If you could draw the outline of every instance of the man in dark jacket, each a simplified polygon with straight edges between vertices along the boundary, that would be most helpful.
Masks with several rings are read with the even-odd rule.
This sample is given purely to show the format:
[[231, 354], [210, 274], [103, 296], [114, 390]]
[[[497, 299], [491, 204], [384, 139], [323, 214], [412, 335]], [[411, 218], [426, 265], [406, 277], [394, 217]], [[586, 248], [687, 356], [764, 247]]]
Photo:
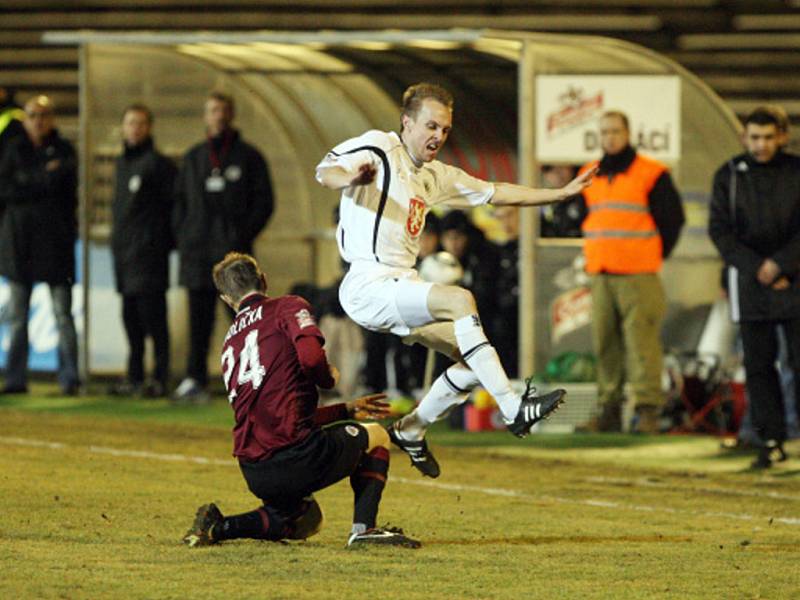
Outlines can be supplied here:
[[752, 417], [755, 431], [764, 442], [753, 468], [768, 468], [774, 458], [785, 459], [782, 445], [787, 435], [782, 394], [775, 365], [777, 350], [777, 326], [782, 325], [787, 340], [790, 366], [796, 373], [800, 367], [800, 214], [800, 158], [782, 151], [779, 121], [773, 112], [765, 108], [758, 108], [746, 118], [743, 138], [747, 152], [734, 157], [719, 168], [714, 177], [709, 223], [709, 234], [728, 267], [728, 288], [733, 320], [740, 322], [748, 393], [752, 406]]
[[190, 343], [186, 376], [175, 391], [175, 398], [201, 400], [207, 397], [204, 389], [207, 382], [207, 356], [214, 323], [217, 298], [211, 275], [213, 266], [231, 251], [250, 253], [253, 241], [269, 220], [273, 209], [272, 187], [266, 162], [256, 149], [242, 140], [238, 131], [232, 127], [234, 103], [230, 96], [214, 92], [206, 99], [204, 116], [207, 138], [190, 149], [185, 156], [178, 179], [173, 220], [173, 229], [180, 257], [180, 284], [188, 288]]
[[46, 96], [37, 96], [26, 103], [23, 125], [26, 135], [15, 138], [9, 145], [0, 161], [0, 202], [6, 206], [0, 225], [0, 275], [8, 278], [11, 291], [7, 319], [9, 325], [10, 345], [3, 392], [18, 393], [27, 391], [28, 333], [28, 316], [33, 282], [41, 281], [49, 284], [58, 334], [59, 382], [63, 392], [72, 396], [78, 389], [77, 354], [77, 338], [71, 311], [71, 295], [75, 272], [77, 162], [73, 147], [59, 135], [54, 126], [53, 102]]
[[[170, 160], [156, 150], [151, 135], [152, 113], [145, 105], [133, 104], [124, 111], [122, 123], [123, 152], [116, 161], [115, 193], [112, 208], [113, 228], [111, 242], [117, 288], [123, 300], [122, 316], [130, 348], [126, 381], [113, 389], [116, 393], [164, 396], [169, 374], [169, 339], [167, 321], [166, 292], [168, 285], [168, 256], [172, 246], [171, 217], [176, 169]], [[155, 358], [154, 382], [144, 387], [144, 363], [145, 338], [148, 334], [152, 338]]]

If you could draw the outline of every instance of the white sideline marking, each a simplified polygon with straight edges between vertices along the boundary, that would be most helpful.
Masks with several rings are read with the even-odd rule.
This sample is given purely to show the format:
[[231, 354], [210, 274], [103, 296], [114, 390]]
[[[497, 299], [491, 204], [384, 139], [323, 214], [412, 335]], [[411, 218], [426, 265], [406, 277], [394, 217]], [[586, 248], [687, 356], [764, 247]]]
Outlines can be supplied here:
[[121, 457], [142, 458], [175, 462], [189, 462], [198, 464], [227, 466], [236, 464], [233, 459], [225, 460], [179, 454], [175, 454], [157, 453], [146, 451], [129, 450], [98, 446], [88, 446], [89, 452]]
[[15, 445], [37, 447], [43, 447], [51, 449], [60, 449], [67, 448], [65, 444], [54, 442], [48, 442], [44, 441], [13, 437], [0, 437], [0, 441], [11, 445]]
[[[772, 522], [796, 526], [800, 526], [800, 517], [775, 517], [757, 516], [741, 513], [712, 512], [678, 509], [666, 506], [631, 505], [618, 502], [599, 499], [575, 499], [556, 496], [534, 495], [512, 489], [487, 487], [465, 484], [457, 484], [393, 476], [391, 480], [401, 483], [450, 491], [472, 492], [495, 496], [511, 497], [538, 502], [544, 501], [560, 504], [580, 505], [601, 508], [677, 514], [689, 514], [697, 516], [715, 517], [746, 521], [772, 520]], [[159, 453], [147, 451], [131, 450], [91, 445], [87, 447], [24, 438], [0, 436], [0, 443], [11, 445], [44, 448], [56, 450], [73, 449], [86, 450], [90, 453], [133, 458], [140, 458], [173, 462], [186, 462], [205, 465], [226, 466], [236, 465], [233, 459], [226, 460], [179, 454]], [[750, 495], [768, 496], [768, 494], [754, 492]], [[607, 481], [628, 481], [608, 479]]]

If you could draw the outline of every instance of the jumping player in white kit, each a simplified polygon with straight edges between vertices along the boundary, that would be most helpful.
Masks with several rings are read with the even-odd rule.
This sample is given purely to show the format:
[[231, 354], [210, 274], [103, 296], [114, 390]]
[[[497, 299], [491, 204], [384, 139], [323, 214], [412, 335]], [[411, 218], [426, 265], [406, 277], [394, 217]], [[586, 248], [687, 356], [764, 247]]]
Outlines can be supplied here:
[[591, 181], [593, 170], [584, 174], [557, 190], [538, 189], [507, 183], [491, 183], [470, 176], [462, 170], [435, 160], [451, 131], [453, 98], [448, 91], [436, 85], [421, 82], [408, 88], [403, 96], [400, 134], [373, 130], [335, 146], [316, 168], [316, 179], [327, 188], [342, 190], [337, 238], [340, 254], [350, 267], [339, 289], [340, 303], [351, 319], [367, 329], [396, 334], [407, 344], [420, 343], [452, 358], [456, 362], [436, 379], [415, 410], [389, 427], [392, 441], [410, 455], [412, 464], [428, 477], [438, 477], [440, 470], [423, 437], [429, 425], [445, 416], [451, 408], [465, 401], [470, 390], [480, 383], [497, 401], [509, 430], [520, 438], [528, 434], [532, 425], [551, 414], [563, 401], [566, 392], [560, 389], [538, 397], [529, 384], [521, 397], [513, 391], [496, 352], [484, 333], [472, 293], [460, 287], [434, 284], [421, 280], [414, 268], [427, 212], [436, 205], [465, 209], [483, 204], [533, 206], [561, 201], [582, 191]]

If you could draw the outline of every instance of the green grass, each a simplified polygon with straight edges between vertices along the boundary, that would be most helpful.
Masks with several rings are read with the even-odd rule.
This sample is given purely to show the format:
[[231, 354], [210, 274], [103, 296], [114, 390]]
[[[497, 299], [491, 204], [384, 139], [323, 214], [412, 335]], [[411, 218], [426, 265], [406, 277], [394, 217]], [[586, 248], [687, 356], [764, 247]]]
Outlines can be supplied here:
[[[224, 399], [202, 407], [175, 407], [164, 401], [126, 400], [96, 396], [73, 399], [46, 396], [47, 387], [33, 395], [0, 398], [0, 491], [4, 512], [0, 524], [0, 598], [404, 598], [791, 598], [800, 591], [800, 475], [796, 458], [766, 473], [748, 472], [748, 454], [722, 454], [714, 438], [682, 436], [539, 435], [520, 441], [505, 433], [467, 434], [438, 428], [429, 435], [444, 472], [436, 481], [419, 477], [402, 454], [395, 452], [380, 516], [424, 541], [422, 550], [381, 549], [353, 552], [343, 550], [351, 514], [351, 493], [346, 481], [317, 494], [327, 519], [321, 534], [305, 542], [284, 545], [244, 540], [191, 551], [178, 543], [199, 504], [216, 500], [224, 512], [243, 512], [256, 507], [230, 454], [230, 409]], [[211, 459], [209, 465], [180, 459], [176, 454]], [[794, 456], [800, 452], [796, 441], [788, 447]]]

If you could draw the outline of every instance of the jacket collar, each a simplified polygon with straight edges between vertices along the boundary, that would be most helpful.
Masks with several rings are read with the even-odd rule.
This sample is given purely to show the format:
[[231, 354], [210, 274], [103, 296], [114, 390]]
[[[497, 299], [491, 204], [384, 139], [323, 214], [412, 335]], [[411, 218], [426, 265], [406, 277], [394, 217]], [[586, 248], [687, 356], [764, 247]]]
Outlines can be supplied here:
[[759, 162], [754, 159], [751, 154], [747, 153], [743, 154], [740, 160], [735, 161], [737, 170], [743, 172], [754, 169], [776, 167], [774, 166], [779, 166], [784, 162], [786, 155], [780, 148], [770, 161], [765, 163]]
[[153, 139], [149, 137], [139, 144], [134, 146], [129, 146], [127, 143], [123, 142], [124, 154], [126, 158], [135, 158], [152, 149], [154, 145]]
[[611, 177], [617, 174], [625, 172], [630, 166], [636, 157], [636, 151], [629, 145], [619, 153], [612, 155], [605, 154], [602, 158], [599, 164], [599, 175]]

